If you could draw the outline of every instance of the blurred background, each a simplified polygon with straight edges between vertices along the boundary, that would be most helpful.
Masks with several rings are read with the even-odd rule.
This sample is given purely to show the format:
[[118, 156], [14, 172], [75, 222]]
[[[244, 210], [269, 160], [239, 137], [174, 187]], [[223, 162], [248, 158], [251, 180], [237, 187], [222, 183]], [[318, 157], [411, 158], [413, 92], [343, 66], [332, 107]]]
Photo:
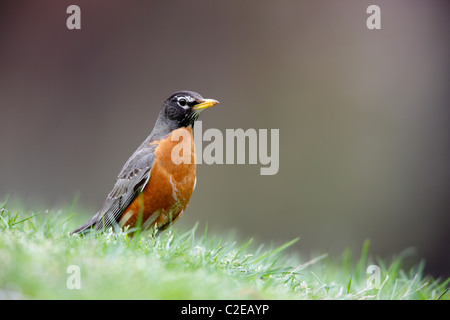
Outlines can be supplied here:
[[[32, 210], [57, 207], [71, 202], [78, 194], [77, 215], [94, 214], [101, 206], [123, 164], [152, 129], [162, 103], [173, 91], [187, 89], [221, 101], [220, 105], [202, 114], [203, 128], [280, 129], [280, 170], [275, 176], [260, 176], [259, 165], [199, 165], [197, 186], [187, 211], [177, 226], [190, 229], [197, 221], [217, 233], [233, 230], [244, 239], [255, 237], [263, 243], [278, 243], [301, 237], [294, 249], [302, 253], [341, 253], [347, 246], [359, 252], [364, 239], [371, 239], [371, 254], [387, 258], [409, 247], [415, 247], [417, 259], [426, 258], [426, 271], [436, 276], [450, 276], [449, 188], [450, 180], [449, 8], [449, 1], [357, 1], [287, 1], [234, 0], [220, 1], [101, 1], [2, 0], [0, 9], [0, 200], [9, 195], [21, 200]], [[71, 3], [81, 7], [81, 30], [68, 30], [66, 9]], [[381, 7], [381, 30], [368, 30], [366, 9], [372, 3]]]

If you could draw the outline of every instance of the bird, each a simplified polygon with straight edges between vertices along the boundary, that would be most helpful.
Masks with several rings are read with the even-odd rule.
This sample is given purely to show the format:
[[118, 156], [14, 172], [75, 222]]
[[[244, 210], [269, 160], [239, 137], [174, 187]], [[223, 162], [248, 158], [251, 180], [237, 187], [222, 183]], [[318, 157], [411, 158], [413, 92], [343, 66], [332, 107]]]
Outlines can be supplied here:
[[[206, 99], [196, 92], [190, 91], [179, 91], [174, 93], [164, 102], [152, 131], [125, 163], [119, 174], [111, 191], [107, 196], [101, 209], [84, 224], [70, 234], [84, 234], [91, 231], [105, 231], [111, 228], [115, 230], [146, 230], [152, 228], [157, 231], [162, 231], [180, 218], [187, 206], [196, 184], [196, 153], [193, 135], [193, 127], [201, 112], [219, 103], [216, 99]], [[180, 143], [185, 143], [189, 148], [180, 148]], [[181, 161], [177, 157], [182, 155], [185, 161]]]

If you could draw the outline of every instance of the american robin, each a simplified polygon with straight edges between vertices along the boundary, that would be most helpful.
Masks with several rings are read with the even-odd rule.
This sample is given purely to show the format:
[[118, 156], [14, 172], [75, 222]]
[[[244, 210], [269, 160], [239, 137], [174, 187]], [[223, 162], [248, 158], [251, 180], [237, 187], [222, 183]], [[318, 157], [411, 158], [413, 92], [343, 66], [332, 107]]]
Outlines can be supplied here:
[[[163, 230], [180, 217], [188, 204], [196, 183], [196, 154], [192, 130], [194, 124], [203, 110], [220, 103], [212, 99], [204, 99], [200, 94], [189, 91], [180, 91], [171, 95], [164, 103], [151, 133], [131, 156], [123, 167], [112, 190], [108, 195], [101, 209], [85, 224], [73, 231], [73, 233], [83, 233], [93, 230], [105, 230], [110, 227], [139, 227], [144, 230], [153, 227], [159, 230]], [[186, 136], [189, 140], [184, 141], [190, 143], [189, 155], [183, 154], [183, 158], [190, 161], [182, 161], [173, 158], [185, 151], [173, 152], [174, 147], [182, 143]]]

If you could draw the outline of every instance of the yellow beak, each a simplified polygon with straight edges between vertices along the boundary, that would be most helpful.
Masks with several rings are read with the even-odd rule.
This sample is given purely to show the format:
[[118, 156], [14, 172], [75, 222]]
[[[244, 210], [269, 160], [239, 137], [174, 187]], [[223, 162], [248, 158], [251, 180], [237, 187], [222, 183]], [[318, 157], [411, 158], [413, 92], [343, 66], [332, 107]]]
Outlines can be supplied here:
[[193, 106], [192, 110], [196, 111], [201, 110], [212, 107], [213, 106], [220, 103], [219, 102], [219, 101], [212, 99], [204, 99], [202, 102], [194, 106]]

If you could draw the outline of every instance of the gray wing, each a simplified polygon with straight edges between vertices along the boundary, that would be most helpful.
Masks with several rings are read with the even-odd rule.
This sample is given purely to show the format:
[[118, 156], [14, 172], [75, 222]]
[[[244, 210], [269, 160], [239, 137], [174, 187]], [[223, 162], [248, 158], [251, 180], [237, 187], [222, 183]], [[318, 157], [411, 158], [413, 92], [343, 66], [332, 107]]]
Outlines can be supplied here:
[[150, 179], [150, 173], [155, 157], [154, 155], [155, 145], [150, 145], [147, 147], [141, 147], [131, 156], [122, 169], [113, 188], [107, 197], [102, 208], [97, 214], [94, 222], [96, 230], [100, 230], [104, 228], [115, 226], [123, 213], [128, 206], [144, 188]]

